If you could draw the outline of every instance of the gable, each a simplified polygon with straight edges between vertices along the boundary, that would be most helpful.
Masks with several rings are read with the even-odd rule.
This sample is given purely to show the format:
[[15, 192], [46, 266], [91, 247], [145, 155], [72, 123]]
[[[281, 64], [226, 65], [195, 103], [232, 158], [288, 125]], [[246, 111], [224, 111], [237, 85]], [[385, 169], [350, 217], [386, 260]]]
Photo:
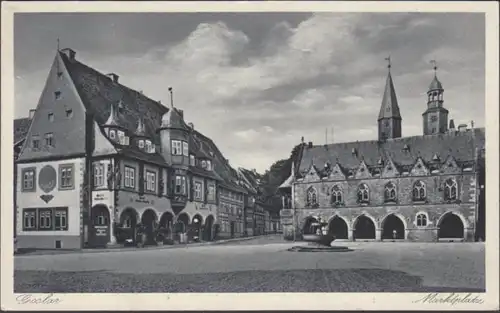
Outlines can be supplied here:
[[100, 156], [112, 154], [117, 152], [117, 151], [114, 146], [109, 140], [102, 132], [102, 131], [97, 123], [98, 122], [94, 122], [94, 147], [93, 156]]
[[398, 169], [392, 159], [393, 158], [388, 158], [382, 171], [381, 176], [384, 177], [392, 177], [399, 176], [400, 174]]
[[321, 178], [315, 166], [311, 162], [311, 164], [309, 169], [304, 176], [304, 181], [316, 181], [321, 179]]
[[357, 169], [355, 173], [355, 178], [358, 179], [371, 178], [372, 176], [364, 160], [362, 160]]
[[429, 169], [425, 164], [422, 159], [422, 158], [419, 157], [412, 168], [410, 172], [411, 175], [416, 176], [422, 176], [429, 175]]
[[342, 169], [338, 163], [336, 163], [333, 167], [329, 175], [329, 178], [333, 180], [345, 180], [346, 178], [346, 177]]
[[[57, 54], [50, 70], [43, 90], [40, 97], [27, 134], [25, 144], [19, 156], [19, 161], [23, 161], [41, 158], [54, 157], [61, 157], [72, 155], [83, 154], [85, 151], [85, 110], [80, 98], [66, 69], [58, 54]], [[53, 147], [45, 146], [45, 139], [46, 134], [52, 134], [53, 142]], [[35, 149], [31, 146], [34, 138], [39, 138], [39, 148]]]
[[457, 163], [455, 159], [452, 155], [449, 155], [444, 162], [441, 167], [441, 172], [447, 174], [454, 174], [459, 173], [462, 171], [461, 170]]

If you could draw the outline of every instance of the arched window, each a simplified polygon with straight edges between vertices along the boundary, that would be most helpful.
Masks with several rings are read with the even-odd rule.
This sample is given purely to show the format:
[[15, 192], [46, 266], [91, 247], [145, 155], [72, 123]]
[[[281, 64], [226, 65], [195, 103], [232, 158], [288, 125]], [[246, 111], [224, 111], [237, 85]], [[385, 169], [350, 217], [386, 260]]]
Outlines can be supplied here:
[[416, 217], [417, 225], [419, 227], [423, 227], [427, 226], [427, 215], [423, 213], [418, 213]]
[[362, 184], [358, 187], [358, 192], [357, 194], [358, 198], [358, 202], [362, 203], [366, 203], [369, 202], [369, 190], [367, 185], [366, 184]]
[[396, 201], [396, 186], [391, 182], [390, 182], [384, 186], [384, 198], [385, 202], [389, 202]]
[[444, 194], [445, 200], [456, 200], [457, 198], [457, 184], [455, 180], [453, 179], [450, 179], [446, 180], [444, 188]]
[[416, 201], [424, 201], [426, 198], [426, 191], [424, 182], [418, 181], [414, 184], [413, 191], [413, 200]]
[[312, 206], [317, 204], [317, 193], [315, 188], [311, 187], [310, 187], [307, 192], [307, 204], [308, 206]]
[[331, 200], [332, 204], [341, 204], [343, 200], [342, 197], [342, 191], [339, 186], [335, 185], [332, 189], [331, 194]]

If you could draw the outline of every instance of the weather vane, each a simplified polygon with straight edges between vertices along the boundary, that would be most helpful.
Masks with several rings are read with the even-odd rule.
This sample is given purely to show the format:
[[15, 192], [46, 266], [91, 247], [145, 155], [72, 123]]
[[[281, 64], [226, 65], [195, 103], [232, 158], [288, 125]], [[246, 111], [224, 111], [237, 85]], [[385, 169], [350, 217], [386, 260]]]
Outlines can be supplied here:
[[390, 71], [391, 65], [391, 60], [390, 56], [389, 56], [384, 59], [387, 61], [388, 61], [388, 68]]
[[430, 63], [434, 65], [433, 69], [434, 69], [435, 74], [436, 76], [437, 68], [437, 64], [436, 60], [431, 60]]

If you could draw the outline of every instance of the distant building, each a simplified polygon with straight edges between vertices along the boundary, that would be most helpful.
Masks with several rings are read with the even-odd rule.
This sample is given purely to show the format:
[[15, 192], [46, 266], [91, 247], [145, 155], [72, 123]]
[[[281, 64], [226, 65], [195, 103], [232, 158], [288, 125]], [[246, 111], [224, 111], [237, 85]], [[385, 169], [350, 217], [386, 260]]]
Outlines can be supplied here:
[[[247, 191], [241, 187], [235, 172], [213, 141], [185, 122], [183, 111], [172, 104], [169, 108], [120, 83], [118, 75], [112, 73], [105, 75], [77, 60], [75, 51], [67, 48], [57, 52], [40, 99], [31, 119], [16, 121], [14, 130], [17, 156], [15, 191], [18, 248], [75, 248], [121, 244], [128, 239], [135, 239], [139, 231], [145, 233], [147, 242], [152, 243], [167, 238], [179, 241], [194, 239], [211, 240], [218, 238], [242, 236], [244, 232], [244, 201]], [[29, 125], [29, 130], [17, 131], [24, 125]]]
[[283, 195], [283, 209], [281, 213], [284, 235], [287, 239], [311, 232], [311, 224], [319, 219], [329, 222], [329, 230], [337, 239], [354, 240], [390, 240], [395, 239], [415, 241], [458, 240], [471, 241], [484, 238], [485, 209], [484, 196], [484, 186], [485, 128], [468, 128], [464, 123], [456, 128], [452, 119], [448, 124], [448, 111], [444, 106], [444, 88], [435, 74], [427, 92], [427, 104], [422, 115], [423, 121], [423, 136], [402, 137], [401, 127], [402, 121], [392, 77], [389, 70], [378, 119], [378, 140], [349, 142], [315, 146], [311, 143], [302, 143], [299, 160], [293, 167], [291, 177], [280, 186]]

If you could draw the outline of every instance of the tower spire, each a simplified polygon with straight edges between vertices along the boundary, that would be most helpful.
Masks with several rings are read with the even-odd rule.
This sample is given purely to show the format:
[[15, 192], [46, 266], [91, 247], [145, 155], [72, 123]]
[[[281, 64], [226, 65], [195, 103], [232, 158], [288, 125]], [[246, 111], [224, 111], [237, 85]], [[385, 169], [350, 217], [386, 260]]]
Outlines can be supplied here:
[[397, 138], [401, 137], [401, 117], [396, 94], [391, 74], [391, 69], [392, 65], [390, 55], [384, 59], [388, 62], [388, 71], [383, 97], [379, 114], [378, 118], [379, 134], [379, 139], [382, 140], [393, 138]]
[[430, 63], [434, 65], [433, 66], [435, 77], [437, 77], [437, 69], [438, 69], [436, 60], [431, 60]]

